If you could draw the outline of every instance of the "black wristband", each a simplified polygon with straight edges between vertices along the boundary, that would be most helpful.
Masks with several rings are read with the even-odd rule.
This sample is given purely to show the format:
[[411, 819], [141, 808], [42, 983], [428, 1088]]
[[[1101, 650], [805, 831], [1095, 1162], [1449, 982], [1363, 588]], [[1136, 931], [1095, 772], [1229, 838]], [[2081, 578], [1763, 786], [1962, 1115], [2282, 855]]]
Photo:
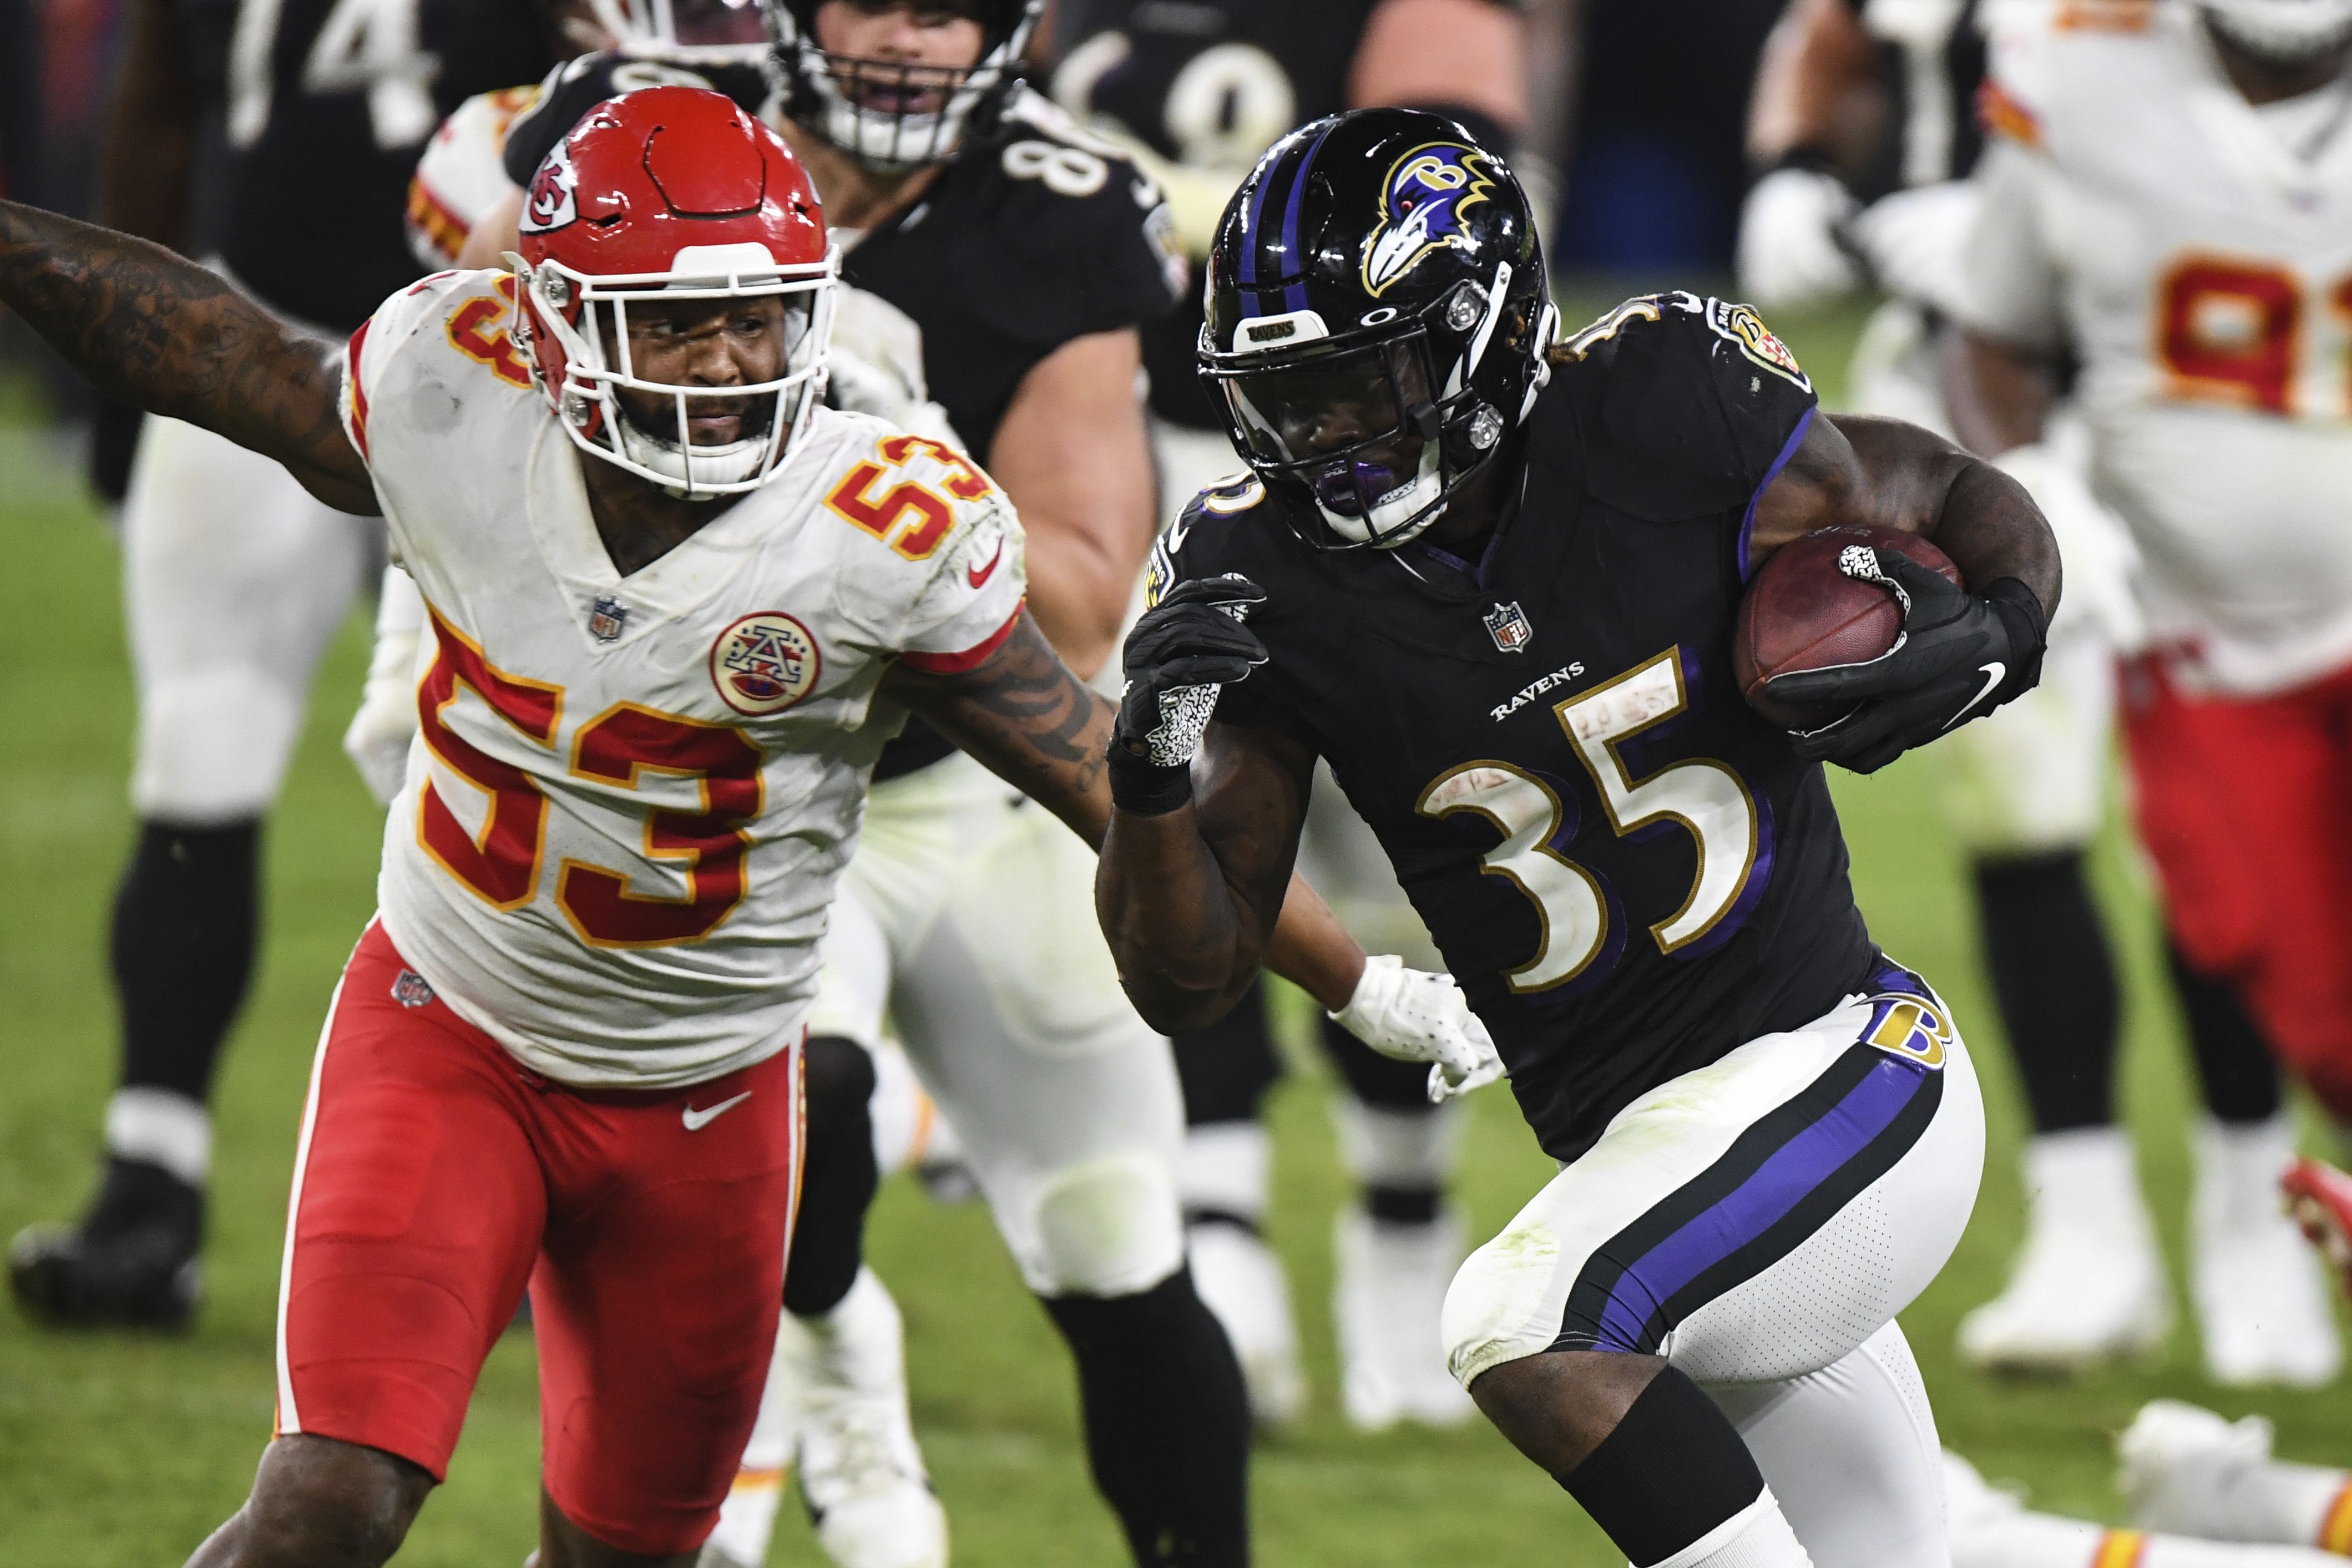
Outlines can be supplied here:
[[1997, 691], [1998, 702], [2005, 702], [2038, 683], [2046, 641], [2047, 616], [2038, 597], [2020, 578], [2001, 577], [1988, 585], [1980, 595], [2009, 628], [2015, 642], [2015, 667]]
[[1107, 750], [1109, 785], [1114, 805], [1121, 811], [1133, 816], [1153, 816], [1170, 814], [1189, 803], [1193, 796], [1190, 765], [1164, 766], [1152, 763], [1149, 757], [1130, 751], [1114, 734]]

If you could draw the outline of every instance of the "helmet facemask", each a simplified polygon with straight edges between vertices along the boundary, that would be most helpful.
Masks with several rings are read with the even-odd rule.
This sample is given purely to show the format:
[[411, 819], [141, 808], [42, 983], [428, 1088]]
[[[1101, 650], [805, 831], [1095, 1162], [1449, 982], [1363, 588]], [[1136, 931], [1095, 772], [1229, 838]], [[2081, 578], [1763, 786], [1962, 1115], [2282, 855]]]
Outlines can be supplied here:
[[1499, 410], [1481, 398], [1472, 381], [1507, 298], [1510, 274], [1506, 262], [1489, 288], [1465, 281], [1412, 317], [1392, 309], [1374, 310], [1360, 330], [1333, 337], [1314, 310], [1243, 321], [1235, 332], [1236, 352], [1219, 353], [1204, 327], [1200, 357], [1239, 453], [1263, 479], [1305, 490], [1323, 525], [1319, 547], [1392, 549], [1422, 534], [1444, 516], [1448, 498], [1493, 457], [1525, 409]]
[[[553, 370], [559, 421], [579, 448], [688, 499], [709, 499], [759, 489], [772, 478], [791, 444], [804, 429], [822, 395], [834, 313], [837, 252], [814, 266], [782, 267], [758, 244], [683, 248], [665, 273], [593, 276], [573, 270], [551, 258], [531, 268], [510, 258], [527, 281], [526, 303], [517, 310], [523, 349], [543, 375]], [[639, 373], [629, 333], [633, 304], [642, 323], [649, 308], [680, 302], [779, 300], [785, 342], [781, 375], [763, 382], [705, 387], [651, 380]], [[700, 445], [685, 438], [695, 418], [721, 402], [740, 405], [741, 433], [724, 444]], [[656, 397], [666, 416], [645, 420], [630, 413], [623, 391]], [[534, 333], [551, 335], [558, 354], [530, 353]]]
[[783, 79], [788, 114], [835, 148], [877, 173], [900, 173], [949, 163], [977, 135], [989, 132], [1021, 78], [1022, 58], [1042, 7], [1042, 0], [1021, 0], [1010, 26], [984, 26], [982, 56], [970, 67], [935, 66], [835, 53], [823, 48], [814, 34], [814, 5], [795, 5], [787, 0], [764, 0], [772, 42], [772, 67]]

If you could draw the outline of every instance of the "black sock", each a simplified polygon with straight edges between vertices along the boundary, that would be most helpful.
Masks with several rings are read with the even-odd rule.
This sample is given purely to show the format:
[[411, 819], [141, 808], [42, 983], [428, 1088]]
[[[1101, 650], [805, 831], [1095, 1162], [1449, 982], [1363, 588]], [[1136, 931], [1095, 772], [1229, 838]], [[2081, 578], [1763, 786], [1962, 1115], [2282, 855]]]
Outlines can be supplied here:
[[164, 1089], [206, 1104], [223, 1044], [251, 983], [258, 930], [257, 884], [259, 823], [249, 821], [222, 826], [189, 827], [146, 822], [118, 892], [111, 923], [110, 961], [122, 1018], [122, 1085]]
[[1262, 977], [1251, 987], [1223, 1017], [1205, 1029], [1173, 1037], [1171, 1047], [1183, 1093], [1188, 1127], [1223, 1121], [1255, 1121], [1265, 1095], [1281, 1075], [1281, 1065], [1270, 1035]]
[[800, 1205], [788, 1261], [782, 1300], [788, 1310], [803, 1317], [822, 1314], [838, 1305], [854, 1285], [862, 1266], [863, 1228], [880, 1180], [874, 1156], [870, 1103], [877, 1079], [871, 1057], [862, 1046], [842, 1037], [814, 1037], [803, 1047], [805, 1142]]
[[1336, 1072], [1359, 1101], [1379, 1110], [1433, 1114], [1439, 1109], [1427, 1100], [1428, 1063], [1398, 1060], [1380, 1054], [1326, 1015], [1317, 1015], [1318, 1041]]
[[1974, 868], [1981, 939], [2001, 1016], [2038, 1133], [2113, 1124], [2119, 1005], [2114, 964], [2104, 925], [2088, 887], [2083, 851], [2070, 850], [2030, 858], [1979, 862]]
[[1365, 1208], [1373, 1220], [1396, 1225], [1432, 1225], [1439, 1219], [1443, 1197], [1437, 1186], [1368, 1184], [1364, 1189]]
[[1580, 1464], [1557, 1479], [1634, 1565], [1656, 1564], [1688, 1547], [1756, 1501], [1765, 1486], [1754, 1458], [1730, 1421], [1685, 1374], [1668, 1365], [1645, 1386], [1613, 1430]]
[[1146, 1567], [1240, 1568], [1248, 1562], [1246, 1474], [1250, 1416], [1241, 1372], [1224, 1331], [1197, 1295], [1188, 1270], [1182, 1269], [1146, 1292], [1108, 1299], [1070, 1296], [1041, 1299], [1076, 1358], [1089, 1461], [1097, 1486], [1119, 1519], [1136, 1563]]
[[2201, 974], [2191, 968], [2176, 945], [2168, 941], [2168, 954], [2207, 1110], [2220, 1121], [2240, 1123], [2264, 1121], [2279, 1113], [2283, 1101], [2281, 1079], [2273, 1056], [2242, 1002], [2235, 985], [2226, 979]]

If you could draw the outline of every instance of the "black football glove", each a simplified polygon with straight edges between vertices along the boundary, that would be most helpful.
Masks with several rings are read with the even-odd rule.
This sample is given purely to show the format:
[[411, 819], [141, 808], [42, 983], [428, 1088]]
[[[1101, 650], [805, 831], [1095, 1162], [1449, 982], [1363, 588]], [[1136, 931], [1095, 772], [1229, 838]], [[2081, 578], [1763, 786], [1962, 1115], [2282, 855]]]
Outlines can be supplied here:
[[1239, 574], [1181, 582], [1139, 618], [1125, 642], [1123, 662], [1126, 682], [1108, 752], [1109, 779], [1114, 801], [1122, 810], [1138, 815], [1160, 815], [1182, 805], [1191, 796], [1190, 767], [1223, 685], [1243, 679], [1268, 658], [1265, 647], [1243, 622], [1252, 607], [1265, 601], [1265, 591]]
[[1874, 773], [1901, 754], [2000, 706], [2038, 681], [2046, 629], [2044, 612], [2031, 590], [2017, 578], [2000, 578], [1979, 595], [1950, 584], [1939, 572], [1893, 552], [1855, 545], [1843, 552], [1840, 566], [1849, 575], [1880, 583], [1895, 592], [1904, 609], [1903, 631], [1895, 647], [1875, 660], [1780, 675], [1766, 681], [1764, 690], [1776, 700], [1829, 708], [1855, 705], [1844, 717], [1816, 731], [1791, 732], [1794, 750], [1803, 760], [1833, 762], [1856, 773]]

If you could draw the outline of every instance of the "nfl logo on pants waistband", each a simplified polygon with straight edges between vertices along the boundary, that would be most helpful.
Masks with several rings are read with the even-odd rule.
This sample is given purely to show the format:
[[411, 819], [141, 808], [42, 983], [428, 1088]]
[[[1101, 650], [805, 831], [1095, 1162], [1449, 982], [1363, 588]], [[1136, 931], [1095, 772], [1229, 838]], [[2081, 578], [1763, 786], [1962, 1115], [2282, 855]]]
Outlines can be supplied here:
[[622, 634], [628, 611], [625, 605], [611, 596], [599, 596], [593, 601], [589, 625], [592, 634], [598, 641], [609, 643], [616, 640]]
[[1497, 603], [1492, 611], [1483, 616], [1484, 624], [1498, 650], [1512, 653], [1523, 652], [1532, 640], [1533, 630], [1518, 602]]

